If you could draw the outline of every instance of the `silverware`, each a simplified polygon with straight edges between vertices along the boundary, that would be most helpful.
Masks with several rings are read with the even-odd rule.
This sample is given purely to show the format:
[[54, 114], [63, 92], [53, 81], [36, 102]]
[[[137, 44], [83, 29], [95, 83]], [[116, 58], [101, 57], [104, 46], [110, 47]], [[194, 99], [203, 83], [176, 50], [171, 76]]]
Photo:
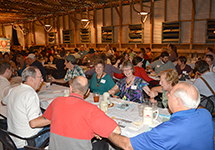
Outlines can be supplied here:
[[135, 107], [130, 111], [132, 112], [135, 108]]
[[132, 123], [132, 121], [127, 120], [119, 118], [111, 117], [113, 119], [120, 120], [128, 123]]
[[128, 120], [122, 119], [120, 120], [128, 123], [132, 123], [133, 122]]
[[125, 128], [125, 126], [119, 124], [117, 125], [123, 128]]

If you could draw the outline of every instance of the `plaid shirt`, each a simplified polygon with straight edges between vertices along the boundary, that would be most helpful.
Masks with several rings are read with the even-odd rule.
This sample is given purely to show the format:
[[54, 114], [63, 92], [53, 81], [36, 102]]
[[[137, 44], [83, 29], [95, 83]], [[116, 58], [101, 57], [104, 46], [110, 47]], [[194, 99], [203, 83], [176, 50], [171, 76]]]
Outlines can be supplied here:
[[74, 70], [71, 70], [69, 69], [66, 74], [64, 78], [64, 80], [68, 82], [69, 81], [75, 77], [78, 76], [84, 76], [85, 78], [85, 76], [84, 72], [82, 68], [76, 65], [75, 65], [73, 69]]

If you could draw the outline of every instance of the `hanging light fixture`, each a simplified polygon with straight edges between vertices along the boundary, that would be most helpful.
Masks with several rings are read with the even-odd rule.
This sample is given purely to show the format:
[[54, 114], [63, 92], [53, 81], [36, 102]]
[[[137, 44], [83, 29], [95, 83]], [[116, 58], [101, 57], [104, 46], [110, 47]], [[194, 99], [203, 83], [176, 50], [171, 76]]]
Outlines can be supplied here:
[[[144, 23], [148, 17], [148, 15], [151, 13], [143, 10], [142, 9], [141, 7], [141, 11], [139, 11], [136, 9], [135, 8], [134, 4], [136, 3], [132, 1], [133, 9], [134, 11], [138, 13], [138, 15], [141, 15], [141, 23]], [[146, 7], [151, 8], [151, 7], [144, 5], [141, 6]]]
[[46, 32], [50, 32], [52, 28], [52, 26], [48, 24], [47, 24], [43, 26]]
[[142, 16], [147, 15], [148, 15], [148, 12], [144, 11], [142, 11], [138, 13]]
[[40, 20], [38, 19], [39, 22], [43, 27], [46, 32], [50, 32], [53, 26], [49, 24], [45, 24]]
[[87, 28], [90, 23], [90, 22], [92, 19], [90, 21], [89, 16], [89, 12], [87, 7], [86, 12], [85, 14], [84, 12], [82, 19], [81, 18], [81, 23], [84, 28]]
[[90, 21], [86, 18], [82, 18], [81, 21], [85, 22], [88, 21]]

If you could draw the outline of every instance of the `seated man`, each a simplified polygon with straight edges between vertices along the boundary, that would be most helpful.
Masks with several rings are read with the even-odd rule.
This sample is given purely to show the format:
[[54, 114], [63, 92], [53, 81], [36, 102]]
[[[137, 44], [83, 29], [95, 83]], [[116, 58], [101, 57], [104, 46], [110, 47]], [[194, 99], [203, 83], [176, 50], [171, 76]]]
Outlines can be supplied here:
[[[210, 96], [214, 94], [212, 92], [206, 84], [201, 78], [205, 79], [206, 81], [215, 93], [215, 74], [214, 72], [210, 72], [210, 70], [209, 66], [205, 60], [199, 60], [201, 61], [197, 61], [195, 64], [194, 70], [196, 71], [196, 75], [197, 79], [194, 82], [194, 84], [197, 88], [200, 94], [206, 96]], [[200, 76], [202, 77], [199, 77], [198, 77], [199, 75]]]
[[[36, 91], [40, 86], [40, 84], [43, 80], [42, 76], [39, 69], [38, 68], [34, 66], [30, 66], [25, 69], [22, 73], [22, 84], [11, 89], [10, 91], [3, 101], [6, 102], [7, 108], [7, 119], [8, 131], [9, 131], [22, 137], [30, 137], [37, 134], [38, 133], [48, 128], [41, 128], [46, 125], [50, 124], [50, 121], [45, 119], [40, 115], [42, 115], [41, 110], [39, 104], [39, 99], [38, 95]], [[44, 134], [43, 134], [35, 139], [36, 147], [39, 147], [49, 136], [49, 132], [48, 132]], [[13, 140], [18, 148], [23, 148], [28, 143], [24, 140], [18, 139], [19, 138], [12, 137]]]
[[96, 135], [98, 135], [102, 137], [107, 138], [113, 133], [120, 134], [121, 132], [119, 127], [117, 124], [95, 105], [88, 102], [84, 101], [83, 97], [89, 92], [89, 83], [87, 79], [83, 76], [79, 76], [74, 78], [70, 81], [70, 97], [59, 97], [54, 100], [49, 106], [42, 116], [51, 121], [51, 126], [50, 143], [49, 148], [52, 150], [61, 150], [59, 149], [65, 150], [69, 149], [76, 150], [87, 150], [92, 149], [91, 139]]
[[73, 55], [68, 55], [65, 59], [65, 63], [64, 63], [66, 67], [67, 68], [68, 68], [67, 72], [64, 78], [65, 79], [56, 79], [53, 77], [51, 77], [51, 82], [64, 83], [66, 83], [72, 79], [77, 76], [82, 76], [86, 77], [85, 76], [83, 69], [77, 65], [75, 65], [76, 59]]
[[31, 55], [30, 53], [27, 57], [26, 56], [27, 60], [26, 62], [31, 66], [37, 66], [35, 67], [39, 68], [40, 71], [42, 75], [43, 79], [43, 81], [47, 82], [46, 81], [46, 75], [45, 70], [43, 66], [37, 59], [35, 55], [31, 53]]
[[1, 82], [0, 87], [0, 100], [3, 106], [4, 104], [2, 102], [3, 98], [7, 95], [9, 91], [12, 87], [10, 84], [11, 83], [7, 80], [11, 77], [12, 73], [12, 68], [10, 63], [5, 61], [0, 61], [0, 84]]
[[150, 131], [142, 133], [132, 138], [127, 138], [127, 137], [115, 134], [114, 133], [109, 136], [109, 138], [113, 143], [122, 148], [126, 150], [133, 150], [151, 149], [155, 150], [159, 149], [175, 149], [180, 150], [184, 149], [193, 150], [214, 150], [214, 137], [213, 139], [214, 132], [214, 123], [211, 114], [207, 110], [202, 108], [200, 109], [196, 109], [200, 102], [200, 96], [197, 89], [192, 85], [185, 82], [181, 82], [173, 87], [173, 89], [168, 96], [168, 104], [170, 109], [173, 113], [169, 121], [163, 123], [154, 128]]
[[155, 74], [159, 74], [161, 70], [162, 71], [168, 69], [174, 69], [176, 70], [174, 65], [171, 61], [167, 60], [169, 59], [169, 53], [165, 51], [161, 53], [160, 59], [153, 62], [147, 66], [147, 68], [152, 69], [157, 73]]
[[99, 58], [99, 57], [96, 53], [96, 51], [92, 48], [90, 48], [88, 53], [89, 54], [85, 56], [82, 62], [83, 65], [87, 65], [88, 67], [92, 67], [94, 64], [95, 60]]
[[78, 53], [81, 57], [83, 60], [84, 56], [86, 56], [88, 53], [86, 49], [85, 51], [84, 45], [81, 45], [80, 50]]

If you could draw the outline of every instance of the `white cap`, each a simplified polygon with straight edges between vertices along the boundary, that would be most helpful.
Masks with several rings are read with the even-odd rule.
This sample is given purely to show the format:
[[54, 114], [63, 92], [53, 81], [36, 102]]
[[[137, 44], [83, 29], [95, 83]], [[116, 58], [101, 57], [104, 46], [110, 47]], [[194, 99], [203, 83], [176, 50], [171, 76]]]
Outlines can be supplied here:
[[35, 55], [31, 53], [32, 54], [30, 54], [25, 58], [30, 58], [35, 59], [37, 57]]

